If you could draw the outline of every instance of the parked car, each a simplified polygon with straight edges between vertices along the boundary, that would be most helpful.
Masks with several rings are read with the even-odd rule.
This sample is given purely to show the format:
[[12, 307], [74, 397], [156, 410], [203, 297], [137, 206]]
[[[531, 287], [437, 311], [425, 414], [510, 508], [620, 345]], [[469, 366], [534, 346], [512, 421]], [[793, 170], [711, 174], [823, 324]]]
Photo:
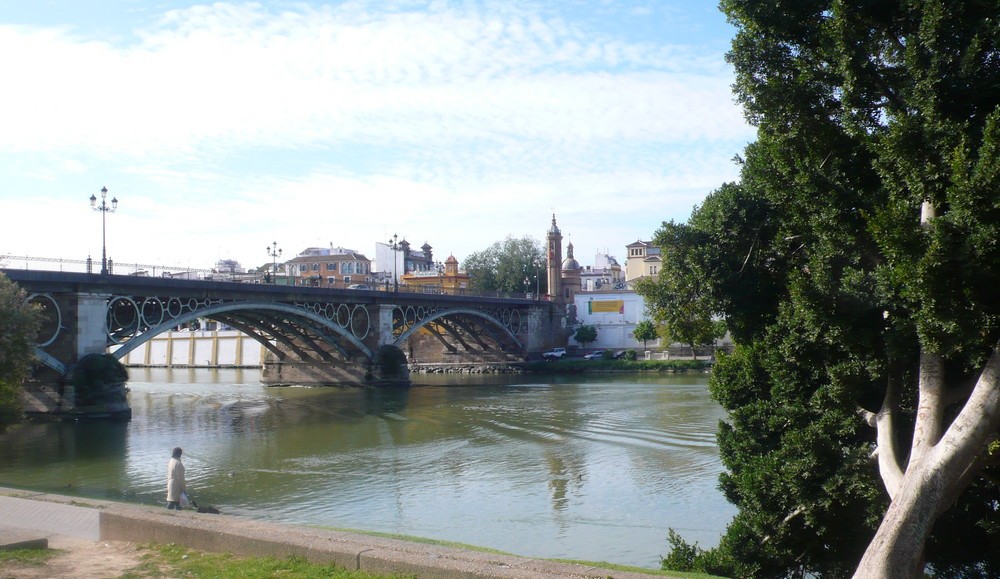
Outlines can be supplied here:
[[558, 360], [563, 358], [566, 354], [565, 348], [554, 348], [553, 350], [543, 353], [543, 358], [547, 360]]
[[347, 285], [347, 289], [362, 290], [371, 290], [375, 289], [365, 284], [352, 284], [348, 286]]
[[592, 360], [599, 359], [603, 358], [605, 350], [598, 350], [585, 355], [584, 358], [587, 360]]

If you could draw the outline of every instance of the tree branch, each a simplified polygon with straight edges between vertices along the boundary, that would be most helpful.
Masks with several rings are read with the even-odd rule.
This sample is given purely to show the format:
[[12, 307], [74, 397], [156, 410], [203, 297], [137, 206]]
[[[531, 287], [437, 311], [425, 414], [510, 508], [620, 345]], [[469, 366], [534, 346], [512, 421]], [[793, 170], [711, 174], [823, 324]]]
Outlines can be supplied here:
[[935, 450], [946, 467], [945, 472], [957, 472], [956, 476], [949, 481], [946, 491], [949, 496], [959, 494], [968, 483], [971, 475], [962, 465], [974, 464], [976, 455], [982, 453], [985, 446], [1000, 427], [1000, 342], [998, 342], [983, 369], [970, 397], [961, 411], [947, 430]]
[[874, 417], [877, 439], [877, 448], [876, 455], [878, 460], [879, 472], [890, 498], [894, 498], [896, 492], [900, 487], [904, 473], [899, 449], [896, 443], [895, 428], [895, 415], [898, 411], [899, 403], [899, 387], [896, 378], [889, 378], [886, 391], [882, 406]]
[[941, 438], [944, 429], [943, 422], [944, 412], [946, 405], [944, 383], [944, 369], [943, 358], [939, 355], [921, 351], [919, 369], [919, 398], [910, 457], [910, 465], [919, 463]]

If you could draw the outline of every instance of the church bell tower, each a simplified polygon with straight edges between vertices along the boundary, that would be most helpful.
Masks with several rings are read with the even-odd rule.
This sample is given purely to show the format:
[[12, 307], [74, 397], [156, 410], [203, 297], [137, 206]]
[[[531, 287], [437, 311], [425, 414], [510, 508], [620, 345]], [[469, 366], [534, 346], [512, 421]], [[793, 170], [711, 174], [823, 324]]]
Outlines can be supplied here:
[[561, 271], [562, 267], [562, 235], [556, 223], [555, 215], [553, 213], [551, 226], [547, 233], [547, 269], [548, 291], [551, 301], [563, 302], [562, 281]]

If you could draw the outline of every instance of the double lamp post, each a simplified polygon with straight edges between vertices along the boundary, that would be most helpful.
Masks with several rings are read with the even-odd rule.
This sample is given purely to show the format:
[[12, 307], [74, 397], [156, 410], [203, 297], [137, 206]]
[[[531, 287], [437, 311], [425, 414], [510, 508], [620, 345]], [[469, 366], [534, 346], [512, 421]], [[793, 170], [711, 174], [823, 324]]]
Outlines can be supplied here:
[[278, 271], [277, 269], [276, 262], [277, 258], [281, 256], [283, 249], [277, 248], [277, 244], [275, 240], [270, 247], [266, 247], [267, 254], [272, 258], [272, 284], [277, 285], [277, 275]]
[[108, 264], [106, 248], [106, 214], [116, 212], [118, 201], [114, 196], [109, 207], [106, 198], [108, 191], [106, 187], [102, 187], [101, 192], [102, 194], [100, 203], [98, 206], [96, 195], [92, 194], [90, 198], [90, 203], [93, 210], [101, 212], [102, 216], [102, 260], [101, 275], [108, 275]]

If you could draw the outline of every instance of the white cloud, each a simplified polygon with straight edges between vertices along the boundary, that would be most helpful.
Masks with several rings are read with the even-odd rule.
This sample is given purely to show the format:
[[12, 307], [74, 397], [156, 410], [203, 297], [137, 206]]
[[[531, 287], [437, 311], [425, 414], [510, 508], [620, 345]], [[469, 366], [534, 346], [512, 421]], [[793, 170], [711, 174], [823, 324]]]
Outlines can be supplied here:
[[[509, 234], [542, 236], [552, 210], [579, 219], [578, 252], [587, 236], [599, 247], [621, 248], [638, 236], [647, 238], [662, 219], [684, 218], [703, 195], [736, 175], [728, 160], [752, 137], [729, 93], [731, 77], [719, 54], [601, 33], [565, 14], [523, 3], [433, 4], [350, 2], [332, 6], [219, 3], [171, 11], [145, 30], [121, 31], [108, 42], [76, 29], [0, 25], [0, 52], [22, 56], [0, 60], [0, 74], [11, 88], [0, 99], [0, 170], [61, 206], [47, 214], [58, 232], [81, 226], [78, 202], [103, 185], [121, 192], [122, 208], [115, 227], [133, 253], [167, 260], [200, 252], [220, 252], [199, 259], [207, 263], [226, 254], [264, 262], [254, 247], [275, 238], [286, 247], [317, 238], [367, 251], [390, 229], [438, 245], [452, 246], [459, 258]], [[44, 240], [26, 226], [0, 238], [0, 251], [59, 252], [71, 246], [66, 237]], [[13, 191], [0, 191], [3, 207], [34, 214], [38, 204], [16, 205]], [[597, 238], [636, 228], [642, 231], [622, 239]]]

